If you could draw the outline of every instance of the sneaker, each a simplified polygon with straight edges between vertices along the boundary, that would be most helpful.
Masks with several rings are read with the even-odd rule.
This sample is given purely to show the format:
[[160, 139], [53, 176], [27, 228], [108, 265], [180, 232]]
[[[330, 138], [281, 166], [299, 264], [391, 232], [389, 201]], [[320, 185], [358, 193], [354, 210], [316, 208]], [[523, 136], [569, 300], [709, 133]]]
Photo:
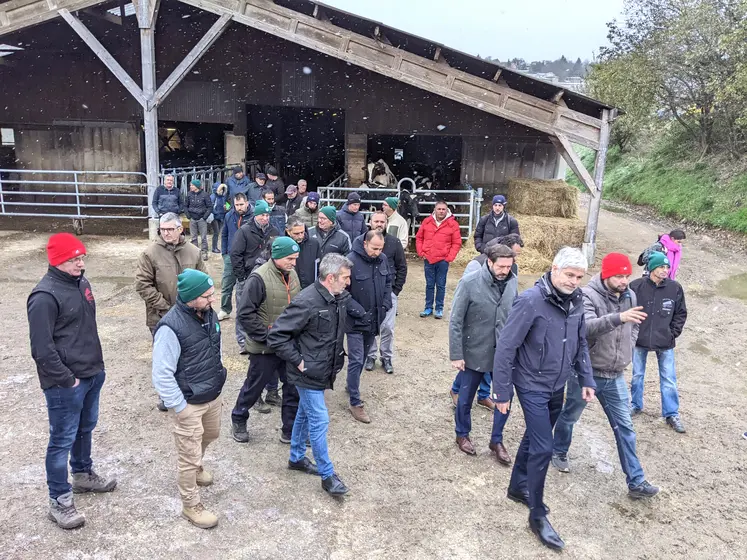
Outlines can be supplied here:
[[666, 418], [666, 422], [675, 432], [680, 433], [684, 433], [686, 432], [685, 428], [680, 419], [679, 415], [677, 415]]
[[443, 317], [443, 310], [436, 310], [434, 315], [435, 319], [442, 319]]
[[198, 486], [205, 487], [212, 485], [214, 480], [213, 475], [202, 467], [200, 467], [197, 474], [196, 482]]
[[249, 439], [246, 422], [240, 422], [232, 421], [232, 434], [233, 438], [236, 442], [243, 443], [248, 443]]
[[381, 360], [384, 371], [388, 374], [392, 374], [395, 372], [394, 371], [391, 359], [383, 358]]
[[375, 365], [375, 358], [367, 357], [365, 361], [365, 363], [364, 367], [366, 371], [371, 371], [374, 369]]
[[228, 319], [230, 317], [230, 313], [228, 313], [220, 309], [217, 315], [218, 320], [221, 321]]
[[318, 475], [318, 469], [316, 465], [311, 460], [306, 457], [297, 462], [288, 461], [288, 469], [293, 470], [304, 472], [308, 474], [314, 475]]
[[90, 492], [97, 493], [104, 493], [113, 491], [116, 488], [117, 482], [114, 478], [108, 480], [98, 475], [92, 468], [89, 472], [73, 473], [72, 491], [77, 494]]
[[291, 437], [293, 437], [289, 434], [284, 434], [281, 430], [281, 434], [279, 438], [279, 441], [284, 444], [290, 444], [291, 442]]
[[433, 314], [433, 310], [429, 308], [426, 308], [425, 310], [420, 313], [420, 317], [423, 318], [431, 316]]
[[641, 484], [633, 488], [629, 488], [628, 497], [635, 500], [649, 498], [654, 496], [660, 492], [659, 488], [650, 484], [649, 482], [644, 480]]
[[157, 404], [157, 409], [162, 412], [166, 412], [169, 410], [168, 409], [165, 405], [162, 399], [159, 399], [158, 403]]
[[182, 517], [186, 518], [192, 524], [200, 528], [207, 529], [215, 527], [218, 523], [218, 519], [216, 515], [209, 511], [200, 503], [199, 503], [194, 506], [183, 506], [182, 513]]
[[50, 498], [49, 505], [48, 517], [60, 527], [64, 529], [73, 529], [84, 525], [85, 521], [85, 517], [82, 513], [78, 512], [74, 504], [72, 491], [60, 496], [56, 499]]
[[567, 454], [563, 453], [553, 453], [551, 460], [553, 466], [559, 471], [563, 473], [570, 473], [570, 466]]
[[329, 477], [322, 480], [321, 483], [324, 490], [329, 494], [333, 496], [341, 496], [347, 493], [349, 490], [336, 474], [334, 474]]
[[261, 396], [252, 408], [254, 410], [258, 412], [263, 414], [267, 414], [271, 412], [271, 407], [264, 401]]
[[274, 406], [281, 406], [282, 400], [277, 389], [273, 390], [268, 390], [264, 398], [264, 402], [269, 405]]
[[361, 405], [355, 406], [351, 405], [349, 408], [352, 415], [354, 419], [362, 423], [369, 424], [371, 420], [364, 408], [362, 403]]

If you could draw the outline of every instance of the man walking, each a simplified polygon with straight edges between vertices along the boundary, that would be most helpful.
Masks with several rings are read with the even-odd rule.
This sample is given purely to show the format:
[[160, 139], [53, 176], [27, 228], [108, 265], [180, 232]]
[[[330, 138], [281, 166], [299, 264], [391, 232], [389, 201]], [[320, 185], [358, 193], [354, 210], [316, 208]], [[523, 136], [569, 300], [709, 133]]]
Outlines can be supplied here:
[[235, 200], [236, 195], [240, 193], [246, 196], [249, 189], [249, 179], [244, 174], [243, 168], [239, 165], [234, 167], [232, 171], [233, 172], [232, 176], [227, 178], [226, 184], [228, 188], [228, 196], [230, 201]]
[[445, 299], [446, 283], [449, 265], [456, 257], [461, 247], [461, 232], [459, 224], [454, 218], [445, 201], [437, 201], [432, 215], [423, 220], [416, 236], [416, 253], [424, 259], [424, 269], [426, 282], [425, 306], [419, 317], [428, 317], [434, 313], [434, 287], [435, 289], [435, 319], [442, 319]]
[[178, 475], [177, 482], [182, 502], [182, 516], [197, 527], [207, 529], [218, 525], [218, 516], [205, 509], [200, 500], [199, 487], [213, 484], [213, 475], [202, 466], [205, 449], [220, 435], [222, 400], [220, 396], [228, 373], [222, 363], [220, 326], [211, 305], [216, 296], [212, 279], [203, 272], [187, 268], [178, 277], [178, 301], [158, 323], [154, 340], [152, 367], [152, 383], [166, 406], [174, 412], [173, 432], [178, 455]]
[[319, 210], [317, 226], [309, 229], [309, 236], [318, 240], [323, 255], [331, 253], [336, 253], [346, 255], [351, 251], [351, 240], [348, 235], [341, 229], [336, 217], [337, 214], [335, 206], [324, 206]]
[[341, 210], [336, 216], [341, 228], [349, 237], [351, 241], [367, 232], [365, 217], [360, 211], [361, 201], [360, 195], [356, 192], [351, 192], [348, 196], [347, 201], [343, 206]]
[[547, 519], [548, 509], [543, 501], [545, 479], [552, 454], [553, 437], [552, 430], [562, 409], [565, 384], [574, 369], [578, 373], [582, 399], [588, 402], [593, 399], [595, 387], [586, 339], [586, 331], [582, 293], [579, 287], [588, 267], [587, 259], [579, 249], [565, 247], [555, 255], [551, 271], [542, 276], [535, 285], [518, 296], [497, 342], [493, 370], [494, 399], [497, 411], [503, 414], [508, 412], [514, 386], [524, 413], [526, 429], [517, 453], [507, 493], [507, 498], [530, 507], [529, 526], [545, 547], [562, 550], [564, 544]]
[[505, 212], [505, 207], [507, 203], [506, 198], [502, 195], [494, 195], [492, 202], [492, 212], [479, 220], [474, 233], [474, 241], [476, 250], [480, 252], [484, 252], [487, 244], [490, 240], [512, 234], [520, 234], [519, 225], [516, 219]]
[[223, 272], [221, 284], [221, 308], [217, 315], [220, 322], [230, 317], [232, 310], [232, 300], [233, 290], [236, 283], [236, 278], [233, 271], [230, 254], [231, 245], [235, 235], [242, 225], [242, 223], [249, 209], [249, 205], [246, 195], [239, 193], [233, 198], [233, 208], [227, 212], [224, 221], [221, 234], [221, 250], [223, 261]]
[[287, 382], [284, 361], [266, 344], [268, 334], [277, 318], [301, 289], [298, 277], [294, 269], [301, 247], [290, 237], [276, 237], [272, 243], [271, 259], [253, 271], [246, 281], [242, 294], [237, 320], [241, 322], [246, 337], [244, 347], [249, 352], [249, 368], [232, 413], [232, 432], [234, 440], [240, 443], [248, 443], [247, 423], [250, 408], [258, 402], [266, 385], [278, 378], [283, 381], [281, 442], [289, 443], [293, 424], [298, 406], [298, 394], [294, 387]]
[[360, 379], [364, 364], [375, 338], [380, 332], [380, 327], [392, 305], [392, 274], [388, 259], [383, 253], [384, 243], [384, 235], [379, 230], [373, 230], [353, 241], [353, 251], [347, 256], [354, 266], [354, 272], [348, 289], [352, 297], [348, 305], [348, 327], [347, 342], [348, 354], [347, 387], [350, 399], [350, 410], [354, 419], [363, 423], [371, 423], [360, 396]]
[[[500, 335], [518, 292], [518, 280], [512, 271], [514, 255], [510, 248], [503, 245], [496, 245], [487, 252], [487, 260], [479, 271], [463, 278], [459, 283], [455, 292], [449, 326], [449, 347], [452, 366], [461, 372], [461, 382], [455, 417], [457, 447], [467, 455], [477, 455], [470, 437], [472, 401], [486, 371], [492, 371], [497, 339]], [[511, 459], [503, 443], [503, 430], [509, 415], [509, 410], [504, 413], [495, 410], [493, 417], [493, 426], [489, 448], [498, 462], [504, 465], [510, 465]]]
[[267, 176], [263, 173], [260, 172], [255, 175], [254, 181], [250, 182], [247, 189], [246, 195], [252, 209], [257, 201], [262, 199], [262, 194], [265, 189], [265, 185], [267, 181]]
[[212, 212], [212, 201], [209, 194], [203, 189], [200, 180], [192, 180], [190, 186], [190, 190], [188, 194], [185, 208], [185, 212], [190, 221], [189, 224], [192, 244], [198, 247], [198, 233], [201, 238], [202, 259], [208, 261], [207, 224], [207, 220]]
[[[31, 350], [47, 406], [49, 425], [49, 439], [45, 462], [49, 499], [48, 517], [63, 529], [72, 529], [83, 525], [86, 517], [75, 508], [73, 493], [108, 492], [116, 488], [116, 479], [104, 479], [94, 471], [91, 457], [92, 435], [98, 420], [100, 392], [106, 377], [102, 349], [97, 330], [95, 301], [90, 284], [84, 275], [86, 248], [74, 235], [60, 232], [50, 237], [46, 248], [49, 265], [47, 272], [28, 297], [27, 304]], [[72, 487], [68, 480], [68, 460], [73, 479]]]
[[387, 217], [387, 232], [391, 234], [399, 239], [404, 249], [407, 250], [409, 242], [409, 230], [407, 222], [397, 211], [399, 200], [397, 197], [387, 197], [382, 204], [382, 209], [385, 213]]
[[156, 189], [153, 196], [152, 205], [156, 217], [159, 217], [166, 213], [173, 213], [179, 215], [183, 213], [183, 206], [179, 189], [174, 186], [175, 181], [173, 175], [165, 175], [163, 185], [159, 185]]
[[398, 297], [405, 285], [407, 274], [407, 263], [404, 249], [398, 239], [386, 232], [386, 214], [382, 211], [375, 211], [370, 218], [371, 230], [380, 231], [384, 237], [384, 246], [383, 253], [388, 259], [390, 271], [394, 272], [394, 277], [392, 281], [392, 306], [388, 311], [380, 327], [380, 342], [375, 338], [372, 344], [366, 360], [365, 369], [370, 372], [374, 369], [377, 353], [380, 352], [382, 366], [387, 374], [393, 374], [394, 329], [397, 311]]
[[290, 217], [301, 207], [302, 199], [298, 194], [298, 190], [297, 186], [293, 185], [289, 185], [286, 189], [286, 201], [284, 207], [285, 212], [286, 216]]
[[265, 190], [262, 194], [262, 198], [268, 205], [270, 209], [270, 225], [280, 232], [284, 232], [285, 228], [286, 216], [284, 207], [275, 203], [275, 196], [273, 191]]
[[669, 279], [670, 265], [668, 259], [660, 252], [650, 254], [647, 265], [648, 276], [633, 281], [630, 286], [647, 317], [640, 327], [633, 355], [633, 372], [631, 386], [632, 401], [631, 408], [634, 415], [640, 413], [643, 408], [644, 377], [648, 353], [652, 350], [656, 353], [659, 369], [662, 414], [668, 425], [678, 433], [686, 433], [679, 414], [679, 400], [674, 355], [675, 341], [681, 334], [687, 318], [687, 311], [683, 288], [677, 281]]
[[316, 281], [318, 268], [322, 255], [320, 247], [317, 239], [309, 237], [308, 230], [299, 217], [291, 215], [288, 219], [286, 226], [286, 235], [297, 243], [300, 249], [299, 255], [295, 267], [302, 289], [311, 285]]
[[[636, 435], [630, 415], [628, 392], [623, 372], [632, 360], [634, 342], [638, 334], [639, 325], [647, 316], [637, 304], [636, 295], [628, 289], [628, 282], [632, 272], [632, 266], [627, 256], [619, 253], [609, 253], [601, 262], [601, 273], [593, 277], [586, 287], [582, 287], [587, 339], [596, 388], [596, 395], [606, 414], [616, 440], [621, 467], [626, 476], [629, 497], [633, 499], [649, 498], [657, 494], [659, 489], [647, 482], [636, 453]], [[572, 440], [573, 428], [586, 406], [577, 377], [573, 374], [568, 381], [566, 392], [566, 400], [554, 431], [552, 463], [560, 472], [570, 473], [570, 466], [567, 455]]]
[[[349, 283], [353, 264], [344, 256], [332, 253], [324, 257], [319, 266], [319, 279], [298, 294], [276, 320], [268, 335], [267, 343], [286, 364], [287, 381], [296, 387], [300, 401], [292, 431], [290, 456], [288, 464], [289, 469], [320, 476], [322, 487], [329, 495], [338, 496], [346, 494], [348, 489], [335, 472], [328, 451], [327, 436], [329, 417], [324, 396], [325, 389], [332, 389], [337, 374], [342, 368], [345, 357], [343, 342], [346, 320], [346, 301], [351, 301], [346, 289]], [[306, 445], [308, 437], [316, 465], [306, 457]]]
[[317, 227], [319, 214], [318, 207], [320, 198], [318, 192], [310, 192], [306, 198], [306, 201], [294, 214], [299, 217], [308, 228]]

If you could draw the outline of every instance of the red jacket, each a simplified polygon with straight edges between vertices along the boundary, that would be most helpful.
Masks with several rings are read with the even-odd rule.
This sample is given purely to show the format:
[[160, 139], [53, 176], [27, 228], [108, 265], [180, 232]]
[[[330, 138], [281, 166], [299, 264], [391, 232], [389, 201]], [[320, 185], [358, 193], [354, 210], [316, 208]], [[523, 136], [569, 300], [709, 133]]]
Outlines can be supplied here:
[[451, 214], [438, 227], [432, 214], [423, 221], [416, 235], [416, 248], [417, 254], [426, 259], [430, 264], [445, 260], [450, 263], [455, 259], [461, 247], [461, 233], [459, 224]]

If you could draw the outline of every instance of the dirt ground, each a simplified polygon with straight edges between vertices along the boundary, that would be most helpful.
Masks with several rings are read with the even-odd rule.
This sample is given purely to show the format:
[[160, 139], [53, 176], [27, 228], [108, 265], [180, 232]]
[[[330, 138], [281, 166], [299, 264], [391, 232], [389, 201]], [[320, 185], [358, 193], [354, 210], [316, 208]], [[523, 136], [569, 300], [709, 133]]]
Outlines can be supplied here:
[[[453, 377], [447, 354], [447, 322], [419, 318], [424, 287], [422, 263], [412, 259], [397, 321], [395, 375], [388, 376], [380, 369], [363, 375], [362, 392], [373, 421], [369, 426], [354, 422], [348, 413], [342, 373], [335, 391], [326, 394], [331, 417], [330, 452], [337, 471], [352, 491], [340, 502], [324, 494], [317, 478], [285, 470], [289, 447], [279, 443], [279, 411], [250, 417], [250, 444], [236, 444], [229, 435], [230, 409], [247, 369], [231, 335], [223, 340], [229, 376], [225, 389], [222, 437], [210, 448], [204, 464], [214, 472], [216, 484], [202, 493], [204, 503], [220, 516], [220, 525], [210, 532], [195, 528], [179, 517], [180, 504], [175, 483], [175, 454], [168, 415], [157, 411], [150, 379], [150, 337], [144, 323], [144, 305], [131, 287], [136, 258], [147, 242], [143, 239], [84, 236], [90, 254], [87, 273], [94, 288], [108, 375], [101, 399], [100, 421], [94, 436], [94, 461], [99, 472], [118, 476], [119, 486], [111, 495], [81, 495], [75, 500], [88, 519], [84, 528], [64, 533], [46, 518], [47, 500], [44, 466], [48, 427], [44, 400], [30, 355], [25, 310], [26, 296], [45, 269], [44, 234], [1, 232], [0, 237], [0, 331], [5, 332], [0, 354], [0, 482], [0, 558], [120, 559], [151, 558], [275, 559], [554, 558], [527, 529], [527, 509], [504, 498], [510, 470], [498, 465], [488, 454], [490, 414], [475, 407], [473, 437], [479, 456], [469, 458], [456, 449], [448, 390]], [[567, 476], [550, 469], [546, 492], [552, 522], [566, 542], [567, 558], [745, 558], [747, 552], [747, 443], [740, 434], [747, 429], [747, 391], [744, 350], [747, 337], [746, 301], [721, 295], [726, 288], [732, 295], [747, 297], [744, 281], [747, 257], [704, 235], [689, 237], [680, 276], [686, 291], [690, 318], [676, 348], [682, 417], [689, 432], [677, 436], [661, 420], [657, 376], [650, 359], [643, 415], [636, 418], [639, 455], [649, 480], [663, 488], [661, 495], [647, 504], [628, 500], [612, 434], [598, 402], [589, 406], [578, 425], [570, 455], [573, 472]], [[634, 257], [666, 226], [605, 209], [601, 214], [599, 252], [622, 251]], [[524, 426], [518, 405], [507, 426], [505, 443], [513, 455]], [[209, 264], [214, 278], [220, 279], [221, 260], [213, 255]], [[450, 270], [448, 302], [462, 271]], [[223, 333], [232, 333], [233, 321], [227, 321]], [[534, 277], [522, 277], [525, 288]]]

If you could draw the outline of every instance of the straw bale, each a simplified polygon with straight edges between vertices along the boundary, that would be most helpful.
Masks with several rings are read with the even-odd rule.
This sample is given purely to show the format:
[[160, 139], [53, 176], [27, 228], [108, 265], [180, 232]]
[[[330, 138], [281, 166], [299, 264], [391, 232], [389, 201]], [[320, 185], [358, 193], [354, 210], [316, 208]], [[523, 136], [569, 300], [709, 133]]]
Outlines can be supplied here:
[[567, 218], [576, 218], [578, 214], [578, 190], [562, 180], [551, 180], [511, 178], [508, 185], [508, 210], [510, 214], [529, 214], [539, 216]]

